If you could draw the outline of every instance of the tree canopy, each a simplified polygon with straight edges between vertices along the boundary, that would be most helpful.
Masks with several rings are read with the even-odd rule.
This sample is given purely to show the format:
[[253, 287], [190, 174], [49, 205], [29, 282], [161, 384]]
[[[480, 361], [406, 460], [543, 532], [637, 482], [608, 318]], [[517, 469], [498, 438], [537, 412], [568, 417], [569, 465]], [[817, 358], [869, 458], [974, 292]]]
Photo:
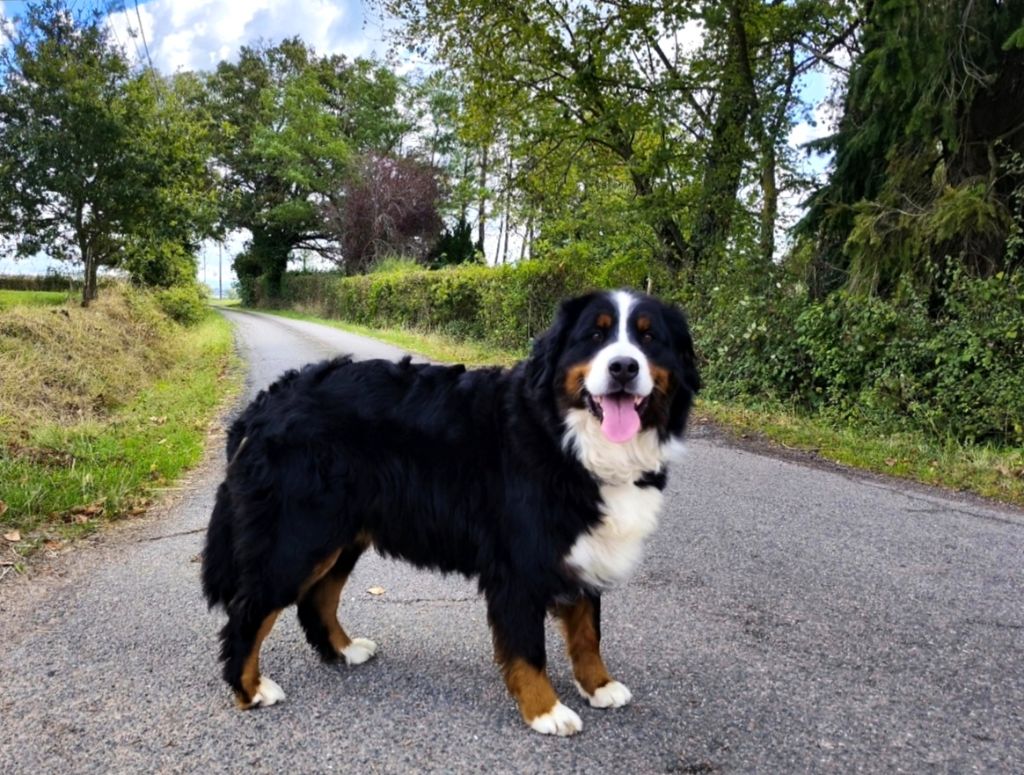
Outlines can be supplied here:
[[212, 225], [212, 204], [203, 129], [181, 99], [178, 82], [164, 80], [152, 71], [134, 71], [96, 14], [77, 18], [58, 0], [29, 5], [25, 19], [13, 29], [9, 24], [4, 32], [12, 43], [0, 53], [0, 229], [11, 237], [15, 254], [25, 257], [43, 251], [56, 258], [81, 263], [84, 273], [83, 305], [96, 297], [99, 266], [126, 266], [152, 274], [153, 268], [126, 259], [144, 245], [183, 260]]

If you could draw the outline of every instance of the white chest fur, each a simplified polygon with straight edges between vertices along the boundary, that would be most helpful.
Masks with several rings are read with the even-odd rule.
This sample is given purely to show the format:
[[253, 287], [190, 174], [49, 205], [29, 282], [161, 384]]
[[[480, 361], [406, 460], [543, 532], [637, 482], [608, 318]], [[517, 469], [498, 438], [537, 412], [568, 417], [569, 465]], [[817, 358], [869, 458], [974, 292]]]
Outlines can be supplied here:
[[586, 584], [600, 588], [609, 587], [625, 579], [641, 560], [644, 540], [656, 527], [663, 498], [661, 491], [654, 487], [639, 487], [631, 482], [627, 484], [607, 485], [600, 487], [603, 504], [603, 518], [597, 526], [576, 540], [567, 558], [567, 562]]
[[570, 550], [567, 561], [585, 583], [598, 587], [607, 587], [625, 579], [641, 559], [644, 539], [656, 528], [663, 499], [662, 492], [656, 487], [639, 487], [634, 484], [647, 472], [660, 471], [672, 446], [661, 444], [654, 430], [643, 431], [626, 444], [614, 444], [603, 437], [598, 420], [586, 410], [571, 410], [566, 419], [566, 428], [563, 443], [601, 483], [602, 519], [592, 530], [578, 538]]

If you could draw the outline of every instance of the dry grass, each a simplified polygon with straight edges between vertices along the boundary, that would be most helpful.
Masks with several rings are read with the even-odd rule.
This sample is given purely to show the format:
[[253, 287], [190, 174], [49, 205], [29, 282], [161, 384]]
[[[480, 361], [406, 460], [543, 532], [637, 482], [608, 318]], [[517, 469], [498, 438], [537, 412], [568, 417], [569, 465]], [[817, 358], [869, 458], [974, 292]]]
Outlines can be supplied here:
[[149, 294], [125, 288], [105, 288], [99, 301], [86, 310], [72, 304], [53, 309], [19, 308], [0, 313], [0, 536], [7, 536], [0, 546], [24, 557], [45, 543], [62, 542], [96, 530], [103, 522], [144, 509], [152, 494], [168, 486], [202, 456], [213, 418], [240, 386], [241, 371], [233, 367], [232, 330], [225, 318], [215, 314], [187, 329], [167, 319]]
[[177, 356], [171, 324], [146, 298], [117, 287], [108, 288], [97, 302], [85, 310], [73, 302], [51, 307], [16, 306], [0, 313], [0, 437], [10, 442], [26, 436], [30, 429], [42, 423], [66, 424], [105, 419], [113, 409], [123, 405], [167, 369]]

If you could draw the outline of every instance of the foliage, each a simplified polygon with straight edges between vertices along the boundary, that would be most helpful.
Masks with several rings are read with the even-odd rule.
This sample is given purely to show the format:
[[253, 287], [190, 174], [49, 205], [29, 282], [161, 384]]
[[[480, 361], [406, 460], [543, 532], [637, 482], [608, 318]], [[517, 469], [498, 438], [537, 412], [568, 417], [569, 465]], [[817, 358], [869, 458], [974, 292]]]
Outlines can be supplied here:
[[426, 256], [426, 262], [430, 268], [438, 268], [479, 261], [482, 255], [474, 244], [472, 238], [472, 228], [469, 222], [461, 217], [453, 226], [446, 226]]
[[68, 291], [79, 288], [81, 284], [69, 276], [64, 275], [52, 269], [48, 269], [44, 275], [0, 275], [0, 288], [15, 291]]
[[179, 324], [186, 326], [193, 326], [205, 320], [209, 314], [206, 288], [195, 282], [188, 284], [181, 284], [157, 291], [155, 295], [158, 303], [163, 312]]
[[435, 170], [422, 163], [407, 159], [369, 155], [360, 159], [345, 185], [340, 207], [326, 206], [327, 221], [341, 237], [343, 269], [349, 273], [363, 272], [382, 257], [393, 254], [405, 255], [421, 261], [425, 260], [430, 247], [436, 240], [442, 224], [437, 210], [440, 194]]
[[[695, 299], [692, 288], [667, 284], [661, 294], [683, 302], [688, 308], [711, 399], [753, 398], [780, 402], [824, 415], [837, 423], [852, 423], [886, 432], [915, 429], [939, 438], [1024, 444], [1024, 280], [1020, 275], [977, 279], [956, 270], [946, 281], [941, 316], [930, 315], [929, 298], [908, 285], [890, 299], [842, 293], [817, 302], [808, 297], [806, 287], [781, 272], [761, 292], [736, 294], [725, 288], [712, 289], [710, 302]], [[644, 287], [649, 279], [630, 262], [595, 269], [585, 254], [557, 261], [531, 261], [516, 267], [466, 267], [429, 271], [400, 271], [353, 277], [324, 274], [286, 275], [284, 286], [286, 303], [358, 324], [436, 331], [523, 353], [532, 336], [547, 326], [560, 298], [592, 288]], [[672, 283], [668, 276], [655, 282]]]
[[387, 154], [394, 148], [406, 125], [396, 109], [400, 83], [394, 74], [376, 63], [360, 60], [351, 63], [341, 56], [319, 57], [296, 37], [272, 46], [243, 47], [236, 62], [222, 61], [207, 81], [207, 93], [198, 100], [215, 126], [215, 156], [225, 173], [221, 182], [224, 228], [248, 229], [252, 236], [243, 254], [235, 260], [235, 269], [246, 294], [261, 275], [275, 291], [293, 250], [308, 250], [338, 262], [344, 259], [327, 208], [336, 216], [342, 207], [345, 187], [351, 178], [353, 158], [359, 154]]
[[[548, 232], [548, 219], [571, 221], [576, 213], [601, 211], [579, 205], [614, 185], [629, 193], [617, 201], [641, 226], [649, 247], [668, 268], [690, 271], [725, 257], [735, 220], [754, 220], [761, 244], [741, 246], [759, 255], [762, 264], [772, 261], [780, 188], [791, 166], [786, 148], [789, 130], [801, 107], [795, 81], [847, 43], [854, 28], [852, 3], [742, 1], [671, 4], [531, 0], [514, 4], [464, 0], [423, 3], [416, 0], [377, 0], [376, 4], [400, 22], [393, 29], [398, 42], [440, 64], [461, 88], [456, 134], [465, 145], [476, 146], [482, 184], [491, 174], [499, 176], [498, 190], [480, 198], [504, 199], [506, 213]], [[743, 187], [754, 185], [761, 189], [760, 213], [752, 217], [743, 204]]]
[[1013, 194], [1024, 182], [1024, 173], [1013, 162], [1024, 149], [1024, 81], [1018, 76], [1024, 66], [1024, 49], [1002, 45], [1024, 22], [1024, 2], [974, 3], [967, 0], [943, 0], [938, 4], [921, 0], [887, 0], [869, 5], [860, 55], [854, 60], [838, 132], [817, 145], [835, 153], [834, 169], [827, 182], [815, 193], [800, 231], [815, 244], [814, 283], [819, 294], [845, 283], [852, 290], [892, 294], [905, 276], [926, 287], [942, 277], [931, 272], [950, 260], [976, 276], [986, 277], [1019, 264], [1020, 257], [1003, 252], [1015, 217]]
[[209, 223], [209, 202], [203, 132], [176, 97], [174, 85], [160, 80], [154, 72], [132, 72], [122, 51], [110, 42], [109, 31], [98, 14], [76, 18], [63, 0], [45, 0], [28, 6], [26, 17], [17, 26], [4, 28], [12, 43], [0, 53], [0, 228], [13, 234], [17, 256], [30, 256], [43, 250], [54, 258], [79, 262], [84, 270], [83, 304], [96, 298], [98, 267], [120, 265], [124, 248], [132, 243], [194, 245]]

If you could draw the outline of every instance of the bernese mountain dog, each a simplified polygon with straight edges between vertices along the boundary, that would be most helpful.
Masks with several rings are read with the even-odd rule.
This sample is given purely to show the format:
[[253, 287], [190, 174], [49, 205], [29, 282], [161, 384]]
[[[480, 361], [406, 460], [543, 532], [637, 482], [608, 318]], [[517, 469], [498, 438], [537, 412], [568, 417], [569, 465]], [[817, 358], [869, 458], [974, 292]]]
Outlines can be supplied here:
[[228, 430], [226, 476], [218, 491], [203, 554], [202, 582], [210, 606], [223, 605], [229, 618], [221, 633], [223, 674], [241, 708], [269, 707], [286, 697], [279, 685], [260, 673], [259, 650], [282, 610], [294, 602], [307, 640], [324, 659], [359, 664], [375, 656], [375, 642], [349, 636], [336, 617], [341, 591], [360, 556], [369, 548], [418, 566], [477, 578], [486, 603], [497, 663], [527, 725], [544, 734], [570, 735], [582, 730], [581, 718], [560, 701], [546, 674], [545, 617], [549, 611], [561, 622], [578, 691], [595, 708], [619, 707], [631, 701], [630, 689], [610, 676], [599, 651], [601, 593], [626, 578], [639, 560], [645, 538], [655, 529], [666, 483], [666, 462], [682, 436], [700, 378], [684, 313], [649, 296], [617, 291], [594, 293], [563, 302], [552, 327], [536, 339], [530, 356], [510, 370], [338, 358], [286, 373], [253, 401]]

